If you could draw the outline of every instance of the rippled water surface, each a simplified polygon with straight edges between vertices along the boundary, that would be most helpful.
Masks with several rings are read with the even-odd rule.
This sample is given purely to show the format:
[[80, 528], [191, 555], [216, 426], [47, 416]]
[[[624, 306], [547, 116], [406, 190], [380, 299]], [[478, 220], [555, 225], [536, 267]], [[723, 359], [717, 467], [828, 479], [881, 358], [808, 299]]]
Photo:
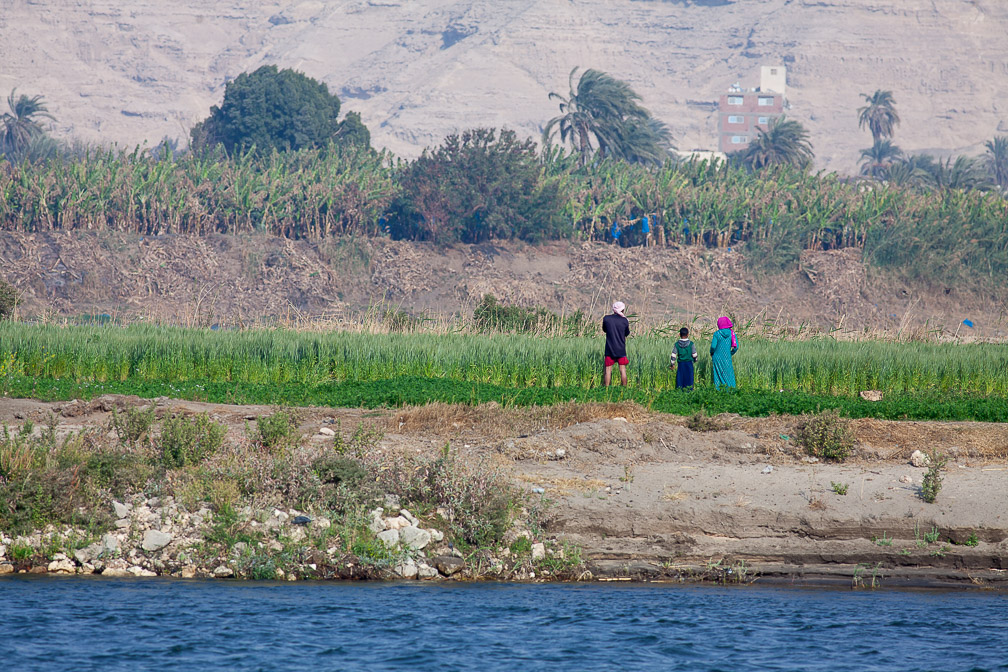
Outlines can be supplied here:
[[324, 583], [255, 583], [83, 578], [11, 577], [0, 580], [0, 662], [4, 670], [306, 670], [410, 669], [425, 670], [793, 670], [1008, 670], [1008, 596], [994, 593], [865, 591], [603, 585], [428, 585]]

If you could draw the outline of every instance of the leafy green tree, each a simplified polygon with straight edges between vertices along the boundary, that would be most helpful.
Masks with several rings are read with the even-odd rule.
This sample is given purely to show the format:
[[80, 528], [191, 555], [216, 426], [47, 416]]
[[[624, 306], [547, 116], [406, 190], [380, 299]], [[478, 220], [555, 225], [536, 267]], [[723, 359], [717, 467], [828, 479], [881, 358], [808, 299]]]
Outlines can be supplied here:
[[787, 165], [806, 170], [811, 164], [814, 157], [813, 149], [808, 137], [808, 131], [798, 122], [782, 116], [772, 120], [766, 129], [759, 129], [757, 137], [752, 140], [748, 146], [735, 157], [737, 161], [751, 169], [756, 170], [768, 167]]
[[427, 150], [417, 159], [404, 167], [400, 181], [402, 192], [393, 204], [389, 219], [389, 230], [393, 237], [434, 241], [440, 245], [458, 241], [476, 243], [497, 238], [519, 238], [530, 242], [560, 236], [557, 216], [558, 183], [556, 179], [543, 179], [535, 143], [531, 140], [519, 141], [512, 130], [473, 129], [446, 138], [443, 144], [433, 150]]
[[221, 144], [229, 153], [245, 151], [253, 147], [262, 152], [285, 151], [324, 146], [330, 139], [338, 142], [341, 132], [357, 144], [370, 138], [358, 115], [348, 122], [339, 122], [340, 100], [330, 93], [326, 85], [291, 69], [278, 70], [275, 64], [261, 67], [253, 73], [243, 73], [227, 84], [224, 99], [220, 107], [212, 106], [210, 116], [191, 130], [193, 147]]
[[26, 152], [34, 139], [46, 135], [40, 120], [45, 119], [54, 120], [53, 116], [49, 113], [41, 95], [30, 97], [23, 94], [17, 97], [15, 88], [8, 97], [9, 112], [4, 113], [2, 118], [3, 128], [3, 136], [0, 145], [0, 152], [20, 155]]
[[661, 163], [667, 158], [672, 147], [668, 128], [653, 118], [648, 110], [639, 104], [641, 98], [627, 83], [599, 70], [591, 69], [585, 70], [575, 83], [576, 67], [569, 73], [569, 92], [567, 96], [552, 92], [548, 97], [559, 101], [560, 115], [550, 120], [543, 130], [543, 144], [550, 145], [554, 135], [558, 133], [561, 143], [567, 143], [578, 153], [581, 166], [596, 152], [607, 157], [642, 163]]
[[355, 112], [348, 112], [336, 131], [336, 140], [340, 145], [347, 146], [351, 145], [366, 148], [371, 147], [371, 139], [370, 132], [362, 121], [359, 113]]
[[891, 91], [876, 90], [873, 95], [861, 94], [867, 104], [858, 109], [859, 121], [859, 128], [868, 127], [873, 136], [874, 144], [878, 144], [881, 139], [893, 137], [894, 127], [900, 123], [900, 119], [895, 109], [895, 101]]
[[987, 151], [984, 157], [987, 168], [993, 181], [1003, 190], [1008, 190], [1008, 136], [997, 136], [985, 143]]
[[862, 162], [860, 174], [878, 179], [883, 179], [887, 178], [892, 167], [895, 163], [899, 162], [902, 156], [902, 150], [889, 140], [880, 140], [870, 148], [861, 151]]

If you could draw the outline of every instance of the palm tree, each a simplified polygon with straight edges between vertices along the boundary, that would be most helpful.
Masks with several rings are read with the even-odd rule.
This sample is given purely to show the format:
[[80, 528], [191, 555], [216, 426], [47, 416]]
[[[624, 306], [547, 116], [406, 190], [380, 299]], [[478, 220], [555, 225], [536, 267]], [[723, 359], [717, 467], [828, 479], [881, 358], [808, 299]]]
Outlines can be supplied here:
[[810, 166], [814, 157], [812, 146], [808, 139], [808, 132], [799, 122], [781, 117], [772, 120], [768, 128], [758, 130], [758, 136], [750, 142], [739, 158], [742, 164], [752, 169], [758, 169], [770, 166], [788, 165], [803, 169]]
[[932, 174], [934, 170], [935, 160], [931, 156], [920, 154], [907, 156], [902, 160], [891, 165], [885, 178], [890, 184], [912, 186], [929, 189], [933, 186]]
[[954, 160], [950, 157], [943, 161], [939, 160], [933, 164], [934, 168], [931, 173], [931, 179], [934, 186], [940, 189], [981, 190], [988, 189], [992, 186], [991, 179], [987, 174], [980, 160], [965, 156], [958, 156]]
[[902, 156], [902, 151], [889, 140], [882, 140], [874, 143], [872, 147], [861, 151], [861, 157], [863, 161], [861, 165], [861, 174], [878, 179], [886, 179], [894, 163], [898, 162]]
[[987, 167], [995, 183], [1003, 190], [1008, 190], [1008, 136], [995, 136], [993, 139], [986, 142], [987, 152], [984, 158]]
[[893, 136], [894, 127], [900, 123], [899, 117], [895, 110], [895, 101], [891, 91], [876, 90], [872, 95], [862, 94], [867, 105], [858, 109], [859, 119], [859, 128], [868, 127], [873, 136], [875, 145], [883, 138], [889, 138]]
[[8, 98], [9, 112], [3, 114], [2, 121], [4, 128], [3, 143], [8, 151], [15, 153], [20, 152], [27, 148], [34, 136], [44, 135], [44, 131], [39, 120], [43, 118], [54, 119], [47, 109], [42, 100], [42, 95], [37, 95], [30, 98], [24, 94], [16, 98], [16, 89], [14, 89]]
[[575, 76], [579, 68], [575, 67], [569, 74], [569, 93], [567, 97], [554, 92], [549, 94], [550, 99], [558, 100], [561, 114], [548, 122], [543, 132], [543, 145], [550, 145], [553, 134], [558, 132], [562, 143], [569, 143], [578, 154], [582, 166], [595, 150], [603, 155], [632, 161], [655, 160], [666, 155], [670, 146], [668, 128], [653, 119], [648, 110], [639, 104], [640, 98], [627, 83], [595, 69], [585, 70], [575, 84]]

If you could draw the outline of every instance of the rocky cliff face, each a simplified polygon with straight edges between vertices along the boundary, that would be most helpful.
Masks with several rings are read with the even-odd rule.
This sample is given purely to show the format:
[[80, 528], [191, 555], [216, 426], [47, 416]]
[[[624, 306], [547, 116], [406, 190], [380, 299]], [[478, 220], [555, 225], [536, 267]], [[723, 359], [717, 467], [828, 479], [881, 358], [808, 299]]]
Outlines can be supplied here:
[[783, 63], [788, 67], [789, 115], [809, 127], [820, 169], [856, 172], [859, 150], [872, 144], [869, 133], [856, 127], [860, 95], [880, 88], [893, 90], [902, 121], [894, 140], [907, 151], [981, 152], [983, 141], [1008, 130], [1008, 112], [1002, 99], [1008, 79], [1003, 37], [1008, 31], [1008, 4], [1000, 0], [662, 0], [348, 0], [340, 3], [294, 0], [7, 0], [0, 15], [0, 90], [44, 95], [57, 120], [56, 133], [120, 147], [188, 136], [188, 129], [222, 99], [225, 80], [266, 63], [295, 68], [326, 82], [348, 109], [360, 111], [377, 144], [409, 157], [453, 131], [478, 125], [507, 126], [534, 137], [557, 109], [547, 94], [567, 91], [567, 75], [574, 66], [599, 68], [630, 82], [653, 113], [672, 127], [679, 149], [716, 148], [716, 100], [732, 83], [758, 86], [759, 65]]

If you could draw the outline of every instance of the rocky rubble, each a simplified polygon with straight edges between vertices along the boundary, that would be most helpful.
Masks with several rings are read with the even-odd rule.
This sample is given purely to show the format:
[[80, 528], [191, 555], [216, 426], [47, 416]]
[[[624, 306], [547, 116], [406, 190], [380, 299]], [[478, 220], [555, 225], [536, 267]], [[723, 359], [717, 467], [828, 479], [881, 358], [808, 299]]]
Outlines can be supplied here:
[[[254, 511], [250, 506], [237, 511], [234, 525], [243, 532], [232, 536], [233, 544], [220, 543], [222, 525], [206, 503], [191, 513], [170, 497], [141, 499], [131, 502], [111, 501], [110, 508], [116, 517], [114, 529], [88, 544], [86, 532], [70, 527], [57, 528], [50, 526], [27, 536], [11, 537], [0, 532], [0, 573], [97, 574], [116, 577], [171, 576], [181, 578], [273, 578], [281, 580], [340, 578], [365, 578], [435, 580], [491, 577], [524, 580], [537, 578], [531, 563], [545, 560], [550, 552], [543, 543], [533, 543], [529, 532], [516, 525], [507, 536], [512, 541], [525, 538], [531, 554], [526, 558], [513, 558], [509, 548], [500, 549], [501, 558], [514, 560], [507, 568], [502, 560], [479, 554], [479, 567], [474, 568], [439, 528], [429, 527], [390, 495], [383, 506], [371, 510], [368, 528], [385, 550], [383, 562], [347, 556], [333, 537], [332, 521], [322, 516], [311, 517], [291, 508]], [[263, 576], [263, 566], [272, 568], [271, 576]]]

